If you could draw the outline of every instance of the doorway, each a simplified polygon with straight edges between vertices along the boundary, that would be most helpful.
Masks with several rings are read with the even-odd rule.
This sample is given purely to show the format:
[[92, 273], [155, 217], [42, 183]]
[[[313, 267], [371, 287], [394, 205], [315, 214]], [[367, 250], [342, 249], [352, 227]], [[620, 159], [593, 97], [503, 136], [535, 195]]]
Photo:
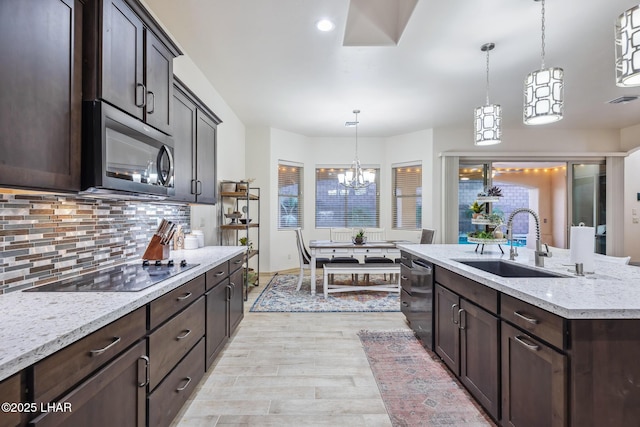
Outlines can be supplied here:
[[[497, 202], [490, 203], [485, 208], [485, 213], [500, 216], [505, 224], [511, 212], [518, 208], [530, 208], [539, 215], [540, 236], [542, 243], [561, 248], [568, 248], [569, 244], [568, 234], [570, 225], [580, 223], [596, 227], [595, 252], [605, 254], [606, 212], [605, 206], [606, 196], [606, 170], [604, 162], [579, 163], [551, 161], [484, 161], [461, 159], [459, 169], [459, 189], [458, 193], [459, 219], [459, 243], [466, 243], [467, 236], [479, 227], [471, 222], [472, 213], [470, 209], [478, 194], [492, 187], [498, 187], [502, 195]], [[523, 246], [534, 247], [535, 233], [535, 222], [531, 215], [517, 215], [513, 220], [514, 244]]]

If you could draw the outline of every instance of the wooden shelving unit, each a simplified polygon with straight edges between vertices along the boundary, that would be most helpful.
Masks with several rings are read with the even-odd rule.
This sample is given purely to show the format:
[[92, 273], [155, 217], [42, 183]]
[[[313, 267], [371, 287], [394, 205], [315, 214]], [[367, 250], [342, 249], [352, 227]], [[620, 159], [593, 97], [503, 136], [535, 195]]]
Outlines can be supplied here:
[[[260, 187], [250, 187], [249, 183], [241, 181], [222, 181], [221, 189], [235, 185], [236, 191], [220, 191], [220, 200], [221, 204], [219, 224], [219, 245], [239, 245], [240, 238], [246, 237], [251, 244], [247, 248], [244, 259], [244, 299], [247, 300], [250, 286], [259, 286], [260, 224]], [[225, 213], [229, 207], [235, 212], [242, 212], [242, 217], [234, 220], [225, 217]], [[252, 219], [244, 225], [239, 219]]]

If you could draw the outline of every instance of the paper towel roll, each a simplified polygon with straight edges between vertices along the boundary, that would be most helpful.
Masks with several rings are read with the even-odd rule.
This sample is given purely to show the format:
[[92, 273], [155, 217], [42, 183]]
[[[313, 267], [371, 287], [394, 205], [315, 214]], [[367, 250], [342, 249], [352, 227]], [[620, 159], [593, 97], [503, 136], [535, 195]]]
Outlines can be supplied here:
[[583, 263], [583, 271], [586, 273], [593, 273], [594, 269], [595, 227], [579, 226], [572, 226], [570, 233], [570, 262], [574, 264], [579, 263]]

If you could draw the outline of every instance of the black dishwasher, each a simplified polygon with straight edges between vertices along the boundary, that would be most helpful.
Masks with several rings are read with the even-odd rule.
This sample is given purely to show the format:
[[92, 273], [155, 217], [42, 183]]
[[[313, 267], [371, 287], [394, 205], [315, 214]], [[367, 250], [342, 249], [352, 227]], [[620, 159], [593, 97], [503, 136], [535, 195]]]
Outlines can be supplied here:
[[401, 296], [401, 310], [405, 315], [410, 326], [423, 343], [425, 347], [431, 350], [433, 349], [433, 265], [428, 261], [402, 253], [401, 278], [402, 287]]

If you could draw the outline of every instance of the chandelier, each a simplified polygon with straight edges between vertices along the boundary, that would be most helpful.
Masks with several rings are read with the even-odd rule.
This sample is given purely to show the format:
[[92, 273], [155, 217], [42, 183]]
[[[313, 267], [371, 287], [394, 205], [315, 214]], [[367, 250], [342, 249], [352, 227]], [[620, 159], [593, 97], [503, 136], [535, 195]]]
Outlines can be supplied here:
[[501, 106], [496, 104], [490, 104], [489, 99], [489, 52], [495, 47], [495, 43], [488, 43], [481, 46], [481, 51], [486, 52], [486, 104], [481, 107], [477, 107], [474, 111], [475, 145], [480, 146], [498, 144], [501, 142]]
[[370, 170], [363, 170], [358, 155], [358, 115], [361, 111], [356, 109], [352, 111], [355, 115], [355, 122], [346, 122], [344, 126], [351, 126], [355, 127], [355, 158], [351, 165], [351, 167], [343, 173], [338, 174], [338, 182], [345, 187], [356, 189], [366, 188], [375, 182], [375, 173]]
[[541, 0], [542, 6], [542, 44], [541, 55], [542, 65], [540, 69], [529, 74], [525, 79], [523, 121], [528, 125], [535, 125], [551, 123], [562, 119], [564, 103], [563, 98], [563, 89], [564, 85], [563, 78], [564, 73], [562, 68], [555, 67], [551, 68], [545, 68], [545, 0]]
[[624, 87], [636, 86], [640, 85], [640, 64], [638, 60], [638, 56], [640, 51], [640, 5], [636, 5], [619, 16], [616, 22], [615, 31], [616, 35], [615, 39], [616, 43], [616, 82], [617, 86]]

